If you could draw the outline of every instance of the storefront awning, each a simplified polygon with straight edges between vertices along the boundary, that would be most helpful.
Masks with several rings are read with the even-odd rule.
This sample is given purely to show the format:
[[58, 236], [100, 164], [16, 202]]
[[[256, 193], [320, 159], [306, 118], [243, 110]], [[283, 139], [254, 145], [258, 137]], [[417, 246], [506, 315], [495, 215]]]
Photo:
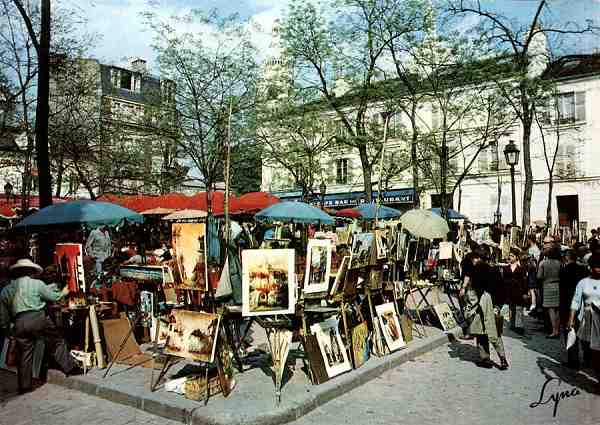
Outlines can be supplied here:
[[[325, 195], [324, 200], [324, 207], [333, 208], [344, 208], [357, 206], [361, 204], [367, 203], [365, 192], [358, 192], [335, 193]], [[411, 188], [401, 189], [382, 192], [382, 200], [384, 204], [389, 205], [400, 204], [410, 205], [414, 203], [415, 191]], [[275, 193], [281, 200], [292, 201], [300, 201], [302, 197], [300, 192], [288, 192], [286, 193]], [[309, 202], [317, 205], [321, 203], [321, 197], [317, 195]], [[373, 201], [377, 200], [378, 192], [374, 191], [372, 195]]]

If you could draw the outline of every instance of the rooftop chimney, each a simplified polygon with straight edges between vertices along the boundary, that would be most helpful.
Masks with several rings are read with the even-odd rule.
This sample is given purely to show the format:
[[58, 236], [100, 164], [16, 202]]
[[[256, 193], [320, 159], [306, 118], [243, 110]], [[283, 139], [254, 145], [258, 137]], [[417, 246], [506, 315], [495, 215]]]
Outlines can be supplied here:
[[146, 73], [146, 60], [145, 60], [141, 58], [134, 58], [131, 62], [131, 70], [135, 72], [144, 73]]

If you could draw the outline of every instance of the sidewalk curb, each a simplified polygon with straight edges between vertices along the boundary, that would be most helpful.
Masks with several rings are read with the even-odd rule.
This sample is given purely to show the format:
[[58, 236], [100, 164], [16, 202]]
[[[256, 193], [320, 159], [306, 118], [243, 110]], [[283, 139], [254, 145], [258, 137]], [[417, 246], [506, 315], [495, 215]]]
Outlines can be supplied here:
[[[332, 400], [374, 379], [389, 370], [437, 348], [462, 334], [461, 328], [457, 327], [448, 332], [439, 334], [412, 342], [404, 349], [380, 358], [373, 357], [362, 367], [335, 378], [320, 385], [311, 387], [311, 394], [300, 403], [296, 401], [285, 408], [275, 408], [271, 411], [250, 417], [236, 416], [231, 416], [230, 412], [220, 412], [219, 417], [208, 415], [201, 409], [186, 409], [172, 405], [156, 397], [151, 398], [143, 394], [133, 394], [122, 391], [113, 387], [103, 386], [102, 382], [94, 383], [76, 377], [66, 378], [62, 373], [51, 370], [48, 373], [48, 382], [95, 396], [117, 403], [133, 407], [155, 415], [189, 424], [200, 425], [278, 425], [291, 422]], [[203, 407], [202, 403], [197, 407]]]

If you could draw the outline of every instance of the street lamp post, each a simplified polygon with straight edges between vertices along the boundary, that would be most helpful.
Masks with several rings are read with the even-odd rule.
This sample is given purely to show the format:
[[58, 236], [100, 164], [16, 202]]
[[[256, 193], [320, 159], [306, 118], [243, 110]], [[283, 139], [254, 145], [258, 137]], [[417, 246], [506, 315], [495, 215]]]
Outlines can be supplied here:
[[504, 151], [505, 158], [507, 163], [510, 167], [511, 177], [512, 199], [512, 225], [516, 226], [516, 210], [515, 187], [515, 180], [514, 171], [515, 167], [518, 163], [519, 159], [519, 154], [520, 152], [516, 145], [514, 140], [510, 140]]
[[321, 181], [320, 187], [321, 199], [321, 209], [325, 208], [324, 207], [324, 205], [326, 190], [326, 186], [325, 181]]

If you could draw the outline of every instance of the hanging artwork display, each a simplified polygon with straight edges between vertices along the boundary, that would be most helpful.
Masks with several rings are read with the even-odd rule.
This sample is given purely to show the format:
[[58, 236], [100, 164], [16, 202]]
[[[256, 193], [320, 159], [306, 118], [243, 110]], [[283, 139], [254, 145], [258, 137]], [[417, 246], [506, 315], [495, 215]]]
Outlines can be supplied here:
[[140, 314], [142, 315], [141, 322], [142, 326], [147, 327], [151, 327], [155, 309], [154, 306], [154, 296], [153, 292], [147, 291], [140, 291]]
[[370, 289], [375, 290], [381, 289], [383, 285], [382, 284], [382, 270], [376, 267], [369, 270], [369, 278], [368, 285]]
[[332, 244], [330, 240], [324, 239], [309, 239], [307, 249], [306, 267], [304, 283], [304, 292], [309, 293], [326, 292], [329, 288], [329, 277], [331, 269], [332, 249]]
[[388, 256], [388, 231], [381, 229], [375, 230], [376, 251], [377, 259], [386, 259]]
[[312, 333], [316, 336], [327, 373], [330, 378], [338, 375], [351, 369], [350, 363], [338, 329], [338, 320], [331, 318], [322, 322], [314, 324], [310, 328]]
[[208, 313], [182, 310], [174, 310], [171, 317], [165, 349], [165, 353], [195, 361], [210, 362], [214, 362], [215, 351], [220, 321], [220, 315]]
[[86, 284], [83, 263], [83, 252], [81, 244], [71, 243], [61, 243], [56, 244], [54, 260], [60, 275], [65, 278], [70, 292], [86, 292]]
[[375, 240], [373, 233], [360, 233], [354, 235], [352, 246], [351, 257], [349, 268], [354, 269], [369, 266], [372, 261], [374, 240]]
[[451, 242], [440, 242], [439, 245], [439, 259], [442, 260], [452, 259], [453, 247], [453, 243]]
[[348, 245], [350, 241], [351, 231], [350, 225], [346, 227], [336, 229], [337, 241], [337, 245]]
[[172, 226], [172, 243], [175, 255], [175, 262], [174, 279], [176, 284], [179, 289], [189, 289], [206, 291], [208, 283], [208, 274], [206, 258], [206, 227], [205, 223], [174, 223]]
[[334, 282], [334, 283], [330, 291], [330, 296], [334, 296], [340, 288], [343, 288], [343, 283], [345, 279], [349, 264], [350, 260], [350, 256], [343, 256], [341, 263], [338, 268]]
[[277, 314], [290, 314], [295, 312], [296, 277], [295, 279], [294, 249], [274, 249], [268, 250], [254, 249], [242, 251], [242, 312], [244, 316], [272, 315]]
[[388, 303], [376, 306], [376, 311], [387, 346], [392, 351], [405, 347], [406, 345], [402, 335], [401, 328], [397, 313], [393, 302]]
[[408, 239], [408, 235], [407, 233], [402, 231], [397, 231], [399, 232], [396, 232], [397, 243], [396, 256], [396, 260], [399, 261], [403, 260], [405, 258], [407, 246]]
[[445, 303], [440, 303], [433, 306], [433, 308], [437, 316], [444, 331], [448, 331], [456, 327], [457, 325], [453, 315], [448, 304], [444, 302]]

